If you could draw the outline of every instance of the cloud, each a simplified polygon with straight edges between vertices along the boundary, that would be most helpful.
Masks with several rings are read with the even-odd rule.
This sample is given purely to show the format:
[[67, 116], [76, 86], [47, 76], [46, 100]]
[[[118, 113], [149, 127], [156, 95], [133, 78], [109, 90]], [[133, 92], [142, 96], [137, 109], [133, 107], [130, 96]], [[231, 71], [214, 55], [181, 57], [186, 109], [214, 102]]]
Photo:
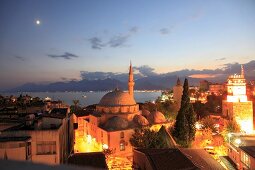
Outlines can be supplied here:
[[103, 49], [101, 48], [105, 46], [102, 42], [102, 40], [98, 37], [93, 37], [89, 39], [89, 41], [91, 44], [91, 48], [96, 49]]
[[120, 47], [125, 45], [127, 41], [130, 36], [128, 35], [117, 35], [119, 36], [115, 36], [111, 38], [107, 44], [111, 47], [115, 48], [116, 47]]
[[160, 34], [165, 35], [169, 34], [170, 32], [171, 31], [167, 28], [162, 28], [158, 31], [160, 31]]
[[[228, 63], [224, 64], [221, 68], [213, 69], [205, 69], [201, 70], [191, 69], [185, 69], [177, 71], [165, 73], [156, 73], [154, 68], [150, 67], [151, 66], [146, 65], [135, 67], [133, 67], [135, 80], [136, 79], [138, 79], [148, 77], [148, 78], [153, 77], [166, 77], [171, 76], [186, 77], [195, 78], [206, 79], [213, 82], [224, 82], [226, 81], [228, 76], [236, 73], [240, 75], [241, 69], [241, 64], [236, 62], [234, 63]], [[128, 78], [128, 73], [124, 73], [104, 72], [94, 72], [82, 71], [81, 70], [80, 75], [82, 79], [91, 80], [98, 80], [107, 79], [107, 78], [119, 80], [123, 82], [126, 82]], [[243, 64], [245, 73], [246, 78], [254, 78], [255, 72], [255, 60], [250, 61], [250, 62]]]
[[224, 57], [222, 58], [215, 59], [215, 61], [222, 61], [227, 59]]
[[191, 15], [190, 14], [190, 19], [193, 20], [197, 20], [203, 17], [205, 13], [204, 14], [204, 10], [200, 9], [196, 11]]
[[63, 81], [77, 81], [79, 80], [75, 78], [71, 78], [61, 77], [60, 79]]
[[113, 48], [126, 46], [128, 41], [134, 34], [138, 32], [139, 28], [135, 26], [133, 27], [132, 27], [125, 33], [111, 36], [108, 41], [103, 42], [103, 40], [101, 38], [97, 37], [93, 37], [89, 39], [90, 44], [92, 49], [102, 49], [104, 47], [108, 47], [106, 46]]
[[133, 69], [139, 71], [139, 73], [140, 73], [144, 76], [152, 76], [158, 74], [154, 72], [155, 69], [147, 65], [142, 65], [144, 66], [137, 67], [133, 67]]
[[122, 73], [106, 72], [92, 72], [84, 71], [80, 71], [80, 75], [81, 79], [92, 80], [96, 80], [100, 79], [101, 80], [109, 78], [114, 79], [120, 79], [122, 80], [127, 79], [128, 74], [126, 73]]
[[18, 56], [14, 56], [14, 58], [19, 59], [17, 60], [25, 61], [25, 57]]
[[59, 55], [55, 55], [49, 54], [46, 56], [53, 58], [63, 58], [69, 60], [73, 58], [78, 58], [78, 56], [74, 54], [67, 52], [63, 53], [65, 54]]
[[136, 26], [135, 26], [129, 29], [130, 34], [131, 33], [137, 33], [139, 30], [140, 29]]

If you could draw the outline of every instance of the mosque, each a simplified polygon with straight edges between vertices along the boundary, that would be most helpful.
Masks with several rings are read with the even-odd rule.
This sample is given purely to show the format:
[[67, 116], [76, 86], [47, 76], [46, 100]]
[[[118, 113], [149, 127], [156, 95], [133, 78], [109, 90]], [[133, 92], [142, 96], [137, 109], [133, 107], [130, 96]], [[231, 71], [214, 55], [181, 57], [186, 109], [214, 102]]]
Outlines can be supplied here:
[[139, 104], [137, 104], [134, 98], [134, 85], [135, 85], [132, 67], [131, 63], [129, 69], [128, 87], [128, 91], [124, 92], [118, 89], [116, 89], [104, 95], [96, 106], [96, 110], [85, 119], [84, 124], [84, 136], [90, 141], [94, 141], [100, 144], [104, 149], [107, 148], [112, 149], [114, 154], [122, 156], [128, 156], [132, 154], [132, 147], [129, 140], [134, 132], [134, 128], [145, 126], [156, 126], [164, 124], [167, 124], [165, 117], [161, 112], [157, 111], [151, 112], [151, 113], [147, 110], [139, 110]]

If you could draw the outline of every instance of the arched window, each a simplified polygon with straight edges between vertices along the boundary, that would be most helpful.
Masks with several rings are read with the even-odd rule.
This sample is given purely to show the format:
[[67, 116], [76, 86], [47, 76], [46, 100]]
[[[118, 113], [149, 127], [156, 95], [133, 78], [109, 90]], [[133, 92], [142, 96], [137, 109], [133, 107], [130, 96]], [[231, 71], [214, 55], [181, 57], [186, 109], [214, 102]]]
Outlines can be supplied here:
[[120, 143], [120, 151], [124, 151], [125, 149], [125, 143], [126, 142], [122, 141]]
[[124, 137], [124, 132], [120, 132], [120, 138], [123, 139]]

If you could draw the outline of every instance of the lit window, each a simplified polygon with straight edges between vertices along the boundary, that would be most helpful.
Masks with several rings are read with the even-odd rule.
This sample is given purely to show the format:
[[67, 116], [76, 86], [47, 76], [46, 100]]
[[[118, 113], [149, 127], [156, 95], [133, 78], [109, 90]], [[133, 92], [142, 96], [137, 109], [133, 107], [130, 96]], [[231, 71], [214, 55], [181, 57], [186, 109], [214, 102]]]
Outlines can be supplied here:
[[250, 159], [248, 155], [246, 153], [242, 152], [241, 153], [241, 160], [246, 166], [250, 168]]
[[26, 159], [28, 159], [29, 156], [30, 158], [31, 154], [31, 142], [28, 142], [27, 145], [26, 155]]
[[120, 151], [124, 151], [125, 149], [125, 144], [126, 143], [122, 142], [120, 144]]
[[122, 132], [121, 131], [120, 136], [121, 139], [124, 138], [124, 132]]
[[56, 154], [56, 141], [39, 141], [41, 142], [37, 142], [37, 155], [45, 155]]

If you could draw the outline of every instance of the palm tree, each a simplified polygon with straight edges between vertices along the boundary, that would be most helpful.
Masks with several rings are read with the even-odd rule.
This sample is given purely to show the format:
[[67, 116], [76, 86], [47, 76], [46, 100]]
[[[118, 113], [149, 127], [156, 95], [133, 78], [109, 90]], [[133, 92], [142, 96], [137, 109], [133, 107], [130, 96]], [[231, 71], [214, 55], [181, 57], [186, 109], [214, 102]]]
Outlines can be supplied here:
[[74, 107], [75, 109], [75, 113], [77, 111], [77, 107], [79, 104], [79, 100], [73, 100]]

